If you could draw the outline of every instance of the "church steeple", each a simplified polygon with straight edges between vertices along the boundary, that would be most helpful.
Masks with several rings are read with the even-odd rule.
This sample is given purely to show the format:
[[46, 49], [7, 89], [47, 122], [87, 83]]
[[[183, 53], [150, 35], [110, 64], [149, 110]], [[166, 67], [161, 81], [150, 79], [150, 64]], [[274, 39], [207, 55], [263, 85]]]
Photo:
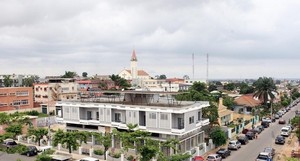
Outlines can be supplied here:
[[137, 63], [137, 59], [136, 55], [135, 50], [133, 50], [131, 58], [131, 74], [133, 81], [135, 78], [136, 80], [138, 76]]
[[133, 50], [131, 58], [131, 61], [137, 61], [137, 59], [136, 55], [135, 50]]

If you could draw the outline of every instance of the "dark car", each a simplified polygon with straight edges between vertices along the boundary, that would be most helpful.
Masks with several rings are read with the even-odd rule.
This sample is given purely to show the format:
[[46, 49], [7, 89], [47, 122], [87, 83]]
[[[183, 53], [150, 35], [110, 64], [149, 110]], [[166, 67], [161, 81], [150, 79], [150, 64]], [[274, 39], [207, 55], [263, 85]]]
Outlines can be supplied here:
[[247, 136], [249, 140], [253, 140], [255, 138], [255, 134], [251, 131], [249, 131], [246, 133], [246, 137]]
[[221, 148], [215, 153], [219, 154], [222, 158], [225, 158], [231, 155], [231, 151], [227, 149], [223, 148]]
[[261, 124], [264, 128], [268, 128], [270, 123], [266, 121], [262, 121]]
[[21, 155], [32, 156], [39, 154], [38, 153], [38, 151], [36, 147], [34, 146], [27, 146], [27, 149], [22, 153], [21, 154]]
[[246, 145], [249, 141], [248, 137], [245, 135], [239, 135], [237, 140], [243, 145]]
[[275, 139], [275, 144], [285, 144], [285, 137], [284, 137], [280, 135], [278, 135]]
[[256, 133], [260, 134], [262, 131], [262, 130], [256, 127], [256, 128], [253, 129], [254, 133]]
[[271, 147], [266, 147], [263, 152], [267, 152], [267, 153], [271, 154], [272, 158], [274, 157], [275, 153], [275, 149]]
[[17, 144], [14, 140], [10, 139], [7, 139], [6, 141], [5, 139], [2, 145], [2, 147], [9, 148], [11, 148], [17, 146]]

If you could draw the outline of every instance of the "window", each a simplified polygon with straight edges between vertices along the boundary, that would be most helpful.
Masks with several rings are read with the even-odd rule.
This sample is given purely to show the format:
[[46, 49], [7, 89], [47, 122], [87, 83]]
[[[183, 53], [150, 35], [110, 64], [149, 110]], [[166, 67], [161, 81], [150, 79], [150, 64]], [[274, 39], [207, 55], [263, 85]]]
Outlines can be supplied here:
[[0, 107], [3, 107], [9, 105], [6, 103], [0, 103]]
[[200, 122], [201, 118], [201, 113], [202, 112], [198, 111], [198, 119]]
[[16, 94], [18, 96], [28, 96], [29, 94], [29, 92], [27, 91], [17, 91]]
[[10, 93], [10, 96], [14, 96], [16, 94], [14, 93]]
[[163, 120], [168, 120], [168, 114], [160, 114], [160, 119]]
[[99, 120], [99, 112], [96, 112], [96, 120]]
[[13, 102], [13, 106], [16, 106], [21, 104], [20, 100], [14, 100]]
[[121, 122], [121, 113], [115, 113], [115, 122]]
[[0, 96], [7, 96], [7, 93], [0, 93]]
[[149, 115], [149, 119], [156, 119], [156, 113], [150, 113]]
[[189, 124], [195, 123], [194, 122], [194, 116], [190, 117], [189, 118]]
[[21, 105], [28, 105], [29, 104], [28, 100], [21, 100]]

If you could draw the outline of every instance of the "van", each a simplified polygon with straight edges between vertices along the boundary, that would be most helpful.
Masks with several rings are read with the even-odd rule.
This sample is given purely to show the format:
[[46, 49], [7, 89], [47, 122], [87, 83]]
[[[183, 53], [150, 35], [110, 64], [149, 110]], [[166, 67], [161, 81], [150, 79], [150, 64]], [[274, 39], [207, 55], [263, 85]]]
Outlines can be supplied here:
[[283, 127], [281, 130], [281, 135], [284, 136], [288, 137], [289, 136], [291, 132], [289, 127]]

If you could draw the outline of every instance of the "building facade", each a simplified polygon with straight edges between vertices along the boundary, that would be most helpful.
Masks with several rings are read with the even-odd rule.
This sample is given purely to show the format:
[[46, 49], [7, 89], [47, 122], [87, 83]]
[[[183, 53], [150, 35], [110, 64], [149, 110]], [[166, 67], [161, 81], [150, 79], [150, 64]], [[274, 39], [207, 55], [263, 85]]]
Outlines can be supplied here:
[[9, 87], [5, 88], [0, 88], [0, 111], [16, 111], [20, 110], [21, 111], [26, 109], [31, 110], [34, 106], [33, 95], [33, 91], [32, 87]]
[[[66, 123], [66, 130], [82, 130], [100, 132], [112, 132], [113, 129], [122, 130], [127, 129], [127, 124], [137, 124], [139, 129], [147, 131], [151, 133], [153, 138], [163, 141], [173, 138], [179, 140], [180, 144], [178, 150], [182, 152], [187, 152], [204, 143], [204, 132], [201, 127], [209, 124], [209, 120], [202, 117], [202, 109], [209, 106], [209, 102], [183, 102], [179, 105], [171, 101], [165, 96], [160, 98], [159, 94], [151, 93], [141, 94], [145, 92], [136, 92], [125, 93], [121, 100], [122, 104], [114, 103], [77, 102], [56, 102], [56, 109], [57, 119], [65, 123]], [[115, 140], [112, 145], [116, 148], [120, 148], [120, 145]], [[171, 149], [168, 149], [166, 153], [171, 155]], [[147, 102], [146, 104], [139, 104], [142, 102]], [[148, 102], [153, 102], [152, 104]]]

